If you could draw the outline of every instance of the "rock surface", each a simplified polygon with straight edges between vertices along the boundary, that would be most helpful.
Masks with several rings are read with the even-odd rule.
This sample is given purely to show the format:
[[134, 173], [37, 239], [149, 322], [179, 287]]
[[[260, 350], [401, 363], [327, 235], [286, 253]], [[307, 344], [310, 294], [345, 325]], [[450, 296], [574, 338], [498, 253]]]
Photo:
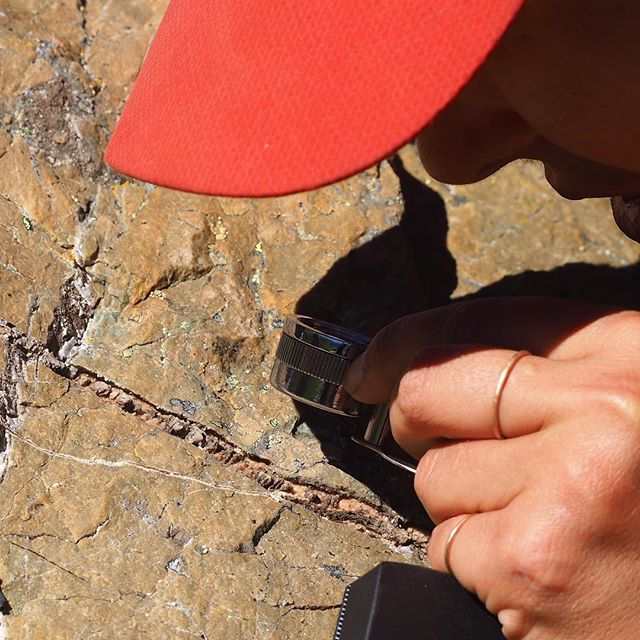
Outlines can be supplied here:
[[0, 533], [0, 572], [3, 592], [12, 610], [5, 620], [9, 639], [170, 637], [175, 638], [317, 638], [319, 632], [330, 638], [344, 587], [352, 579], [382, 560], [416, 561], [415, 553], [391, 549], [388, 544], [354, 528], [331, 522], [287, 500], [286, 493], [265, 489], [201, 449], [167, 433], [153, 421], [127, 413], [93, 388], [54, 373], [38, 357], [23, 365], [16, 391], [20, 401], [20, 432], [12, 437], [10, 463], [3, 484]]
[[534, 165], [510, 167], [476, 186], [450, 187], [433, 182], [421, 171], [413, 148], [349, 180], [311, 193], [266, 200], [207, 198], [157, 188], [117, 177], [102, 163], [102, 152], [166, 2], [150, 0], [0, 2], [0, 421], [7, 430], [0, 488], [0, 588], [7, 602], [0, 606], [9, 638], [282, 638], [330, 638], [345, 584], [382, 561], [423, 562], [427, 522], [411, 492], [411, 479], [351, 444], [347, 435], [360, 427], [297, 406], [268, 386], [268, 375], [284, 315], [298, 310], [371, 334], [400, 315], [469, 295], [556, 294], [637, 306], [638, 246], [619, 233], [605, 201], [565, 202], [553, 194]]

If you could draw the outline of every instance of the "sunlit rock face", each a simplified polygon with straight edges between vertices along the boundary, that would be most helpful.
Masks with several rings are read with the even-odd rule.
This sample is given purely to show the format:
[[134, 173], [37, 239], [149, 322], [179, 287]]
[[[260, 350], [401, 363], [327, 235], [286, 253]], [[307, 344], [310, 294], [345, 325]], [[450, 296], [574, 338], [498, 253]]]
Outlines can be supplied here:
[[300, 407], [268, 386], [268, 377], [283, 318], [293, 311], [310, 314], [371, 334], [396, 317], [470, 295], [552, 294], [637, 305], [637, 246], [619, 233], [605, 201], [566, 203], [550, 192], [536, 166], [511, 167], [478, 185], [452, 188], [431, 181], [421, 170], [412, 146], [358, 176], [314, 192], [263, 201], [204, 197], [155, 188], [114, 174], [103, 164], [102, 153], [166, 3], [148, 0], [97, 2], [0, 2], [0, 421], [5, 430], [0, 493], [0, 608], [9, 639], [79, 638], [90, 627], [94, 638], [330, 638], [345, 585], [383, 560], [423, 563], [428, 523], [412, 493], [411, 478], [349, 442], [361, 426]]

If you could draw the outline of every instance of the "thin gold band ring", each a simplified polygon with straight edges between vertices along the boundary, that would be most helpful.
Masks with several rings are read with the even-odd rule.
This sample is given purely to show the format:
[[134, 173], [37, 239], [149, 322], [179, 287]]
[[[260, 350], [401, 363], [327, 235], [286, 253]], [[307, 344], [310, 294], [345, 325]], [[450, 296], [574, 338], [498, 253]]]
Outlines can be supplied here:
[[473, 514], [467, 514], [462, 516], [456, 524], [451, 530], [448, 536], [445, 544], [444, 563], [447, 570], [451, 575], [455, 577], [454, 573], [451, 566], [451, 551], [453, 543], [459, 532], [463, 526], [465, 524], [470, 520]]
[[510, 375], [518, 362], [525, 356], [532, 355], [526, 350], [515, 352], [501, 373], [498, 380], [494, 397], [493, 410], [494, 408], [494, 434], [497, 439], [506, 439], [502, 428], [500, 418], [500, 406], [505, 387]]

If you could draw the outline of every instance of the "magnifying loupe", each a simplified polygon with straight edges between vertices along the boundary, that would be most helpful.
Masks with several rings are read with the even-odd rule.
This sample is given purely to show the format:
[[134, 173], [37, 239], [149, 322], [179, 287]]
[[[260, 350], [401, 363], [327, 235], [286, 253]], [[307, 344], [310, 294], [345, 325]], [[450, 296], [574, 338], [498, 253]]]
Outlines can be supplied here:
[[273, 387], [301, 402], [329, 412], [366, 421], [362, 438], [352, 436], [353, 441], [375, 452], [389, 462], [411, 473], [416, 473], [415, 465], [388, 454], [381, 448], [390, 433], [387, 405], [372, 405], [361, 403], [350, 396], [343, 384], [349, 366], [368, 346], [370, 338], [344, 327], [302, 315], [292, 315], [285, 318], [282, 336], [278, 346], [270, 380]]

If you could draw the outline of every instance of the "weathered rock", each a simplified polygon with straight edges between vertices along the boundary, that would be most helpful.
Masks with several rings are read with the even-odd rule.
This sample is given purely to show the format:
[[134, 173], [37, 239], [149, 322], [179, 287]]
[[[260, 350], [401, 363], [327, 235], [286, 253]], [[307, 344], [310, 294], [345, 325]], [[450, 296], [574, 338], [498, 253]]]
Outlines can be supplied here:
[[[637, 257], [637, 247], [623, 238], [600, 203], [570, 204], [555, 199], [536, 172], [509, 169], [481, 186], [448, 188], [436, 185], [444, 200], [440, 201], [397, 163], [395, 173], [387, 163], [351, 180], [314, 193], [258, 202], [237, 200], [231, 214], [226, 211], [227, 201], [183, 195], [130, 184], [120, 185], [110, 195], [103, 190], [94, 205], [96, 220], [113, 220], [106, 234], [96, 224], [96, 239], [89, 246], [101, 248], [89, 273], [106, 282], [103, 301], [90, 322], [85, 339], [72, 361], [169, 411], [188, 417], [277, 464], [283, 473], [344, 487], [374, 502], [377, 497], [334, 467], [351, 454], [341, 446], [333, 447], [331, 434], [322, 442], [297, 438], [290, 428], [297, 418], [294, 406], [266, 384], [283, 316], [297, 309], [371, 332], [396, 316], [448, 300], [449, 296], [470, 293], [503, 277], [530, 269], [546, 271], [570, 262], [629, 264]], [[433, 224], [410, 202], [399, 226], [402, 213], [401, 180], [419, 193], [415, 199], [434, 217]], [[450, 214], [449, 250], [442, 230], [446, 206]], [[415, 171], [415, 156], [408, 148], [402, 156]], [[335, 422], [315, 416], [316, 431]], [[455, 265], [449, 251], [457, 256], [459, 286], [455, 288]], [[496, 216], [496, 206], [506, 209]]]
[[199, 197], [129, 181], [107, 170], [101, 154], [167, 0], [92, 2], [29, 0], [21, 3], [0, 0], [0, 423], [16, 433], [2, 460], [11, 462], [0, 485], [0, 587], [10, 603], [2, 607], [11, 638], [91, 637], [185, 637], [248, 638], [329, 637], [344, 584], [383, 559], [421, 560], [426, 536], [410, 527], [427, 521], [411, 491], [411, 479], [349, 442], [356, 425], [295, 405], [267, 384], [283, 316], [296, 310], [372, 334], [395, 317], [467, 295], [555, 294], [637, 305], [638, 246], [624, 238], [612, 221], [606, 201], [565, 202], [553, 194], [535, 165], [512, 166], [478, 185], [454, 188], [431, 181], [421, 169], [413, 147], [353, 178], [314, 192], [267, 200]]
[[82, 638], [89, 627], [93, 638], [185, 637], [247, 638], [330, 637], [344, 587], [352, 579], [384, 560], [412, 561], [412, 556], [392, 550], [388, 545], [350, 527], [331, 523], [291, 503], [278, 491], [266, 491], [235, 471], [225, 468], [201, 450], [174, 437], [48, 369], [38, 360], [25, 364], [18, 394], [21, 411], [21, 430], [10, 439], [10, 467], [0, 488], [0, 573], [3, 593], [12, 610], [6, 621], [10, 639]]
[[[452, 296], [458, 297], [475, 292], [505, 277], [528, 271], [544, 273], [569, 264], [604, 265], [621, 268], [636, 264], [640, 254], [639, 245], [631, 241], [616, 228], [608, 199], [572, 202], [559, 197], [544, 180], [541, 168], [532, 164], [512, 165], [478, 184], [466, 186], [443, 185], [430, 179], [419, 165], [416, 154], [404, 155], [412, 172], [442, 196], [448, 213], [449, 231], [449, 248], [456, 259], [459, 284]], [[629, 303], [639, 304], [637, 293], [630, 287], [627, 293]], [[566, 294], [576, 293], [583, 285], [576, 280]], [[553, 283], [548, 282], [549, 294], [553, 294]], [[521, 293], [528, 293], [523, 285]]]
[[[396, 220], [400, 211], [396, 178], [387, 164], [354, 180], [311, 194], [260, 202], [246, 202], [244, 210], [227, 213], [227, 202], [130, 184], [99, 190], [84, 237], [96, 231], [90, 247], [101, 247], [87, 273], [106, 283], [101, 303], [72, 362], [86, 368], [165, 409], [183, 415], [230, 438], [233, 442], [267, 457], [288, 474], [319, 478], [318, 462], [326, 467], [322, 480], [341, 487], [351, 481], [327, 465], [320, 447], [308, 439], [302, 442], [280, 427], [295, 421], [295, 407], [267, 385], [273, 353], [284, 314], [294, 311], [298, 299], [343, 255]], [[98, 220], [112, 220], [112, 225], [98, 225]], [[264, 437], [274, 431], [268, 443]]]

